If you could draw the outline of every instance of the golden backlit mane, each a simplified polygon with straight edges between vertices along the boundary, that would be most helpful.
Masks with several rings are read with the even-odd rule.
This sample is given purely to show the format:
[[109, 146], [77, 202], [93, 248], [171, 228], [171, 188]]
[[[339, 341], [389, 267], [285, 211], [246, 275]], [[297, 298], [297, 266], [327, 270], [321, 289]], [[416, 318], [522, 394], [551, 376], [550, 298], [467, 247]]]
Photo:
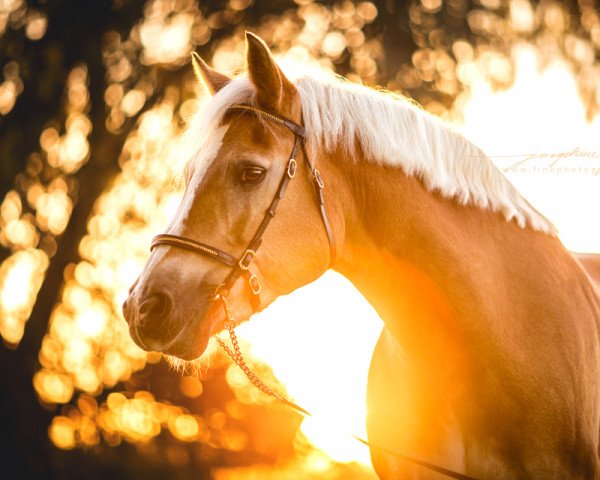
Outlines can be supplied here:
[[[353, 158], [355, 145], [359, 144], [365, 160], [399, 167], [409, 175], [418, 176], [427, 188], [462, 204], [469, 204], [501, 213], [507, 221], [515, 220], [520, 227], [528, 227], [551, 234], [556, 233], [553, 225], [531, 206], [479, 148], [451, 129], [438, 118], [423, 110], [410, 100], [399, 95], [354, 84], [334, 76], [324, 74], [314, 75], [302, 75], [293, 81], [301, 97], [304, 124], [308, 135], [307, 148], [311, 158], [317, 158], [319, 147], [331, 152], [344, 147]], [[187, 136], [186, 147], [190, 159], [204, 147], [220, 123], [229, 106], [238, 103], [251, 102], [253, 95], [253, 86], [245, 75], [234, 79], [210, 99], [205, 106], [191, 121]], [[198, 170], [205, 170], [208, 165], [197, 165]]]

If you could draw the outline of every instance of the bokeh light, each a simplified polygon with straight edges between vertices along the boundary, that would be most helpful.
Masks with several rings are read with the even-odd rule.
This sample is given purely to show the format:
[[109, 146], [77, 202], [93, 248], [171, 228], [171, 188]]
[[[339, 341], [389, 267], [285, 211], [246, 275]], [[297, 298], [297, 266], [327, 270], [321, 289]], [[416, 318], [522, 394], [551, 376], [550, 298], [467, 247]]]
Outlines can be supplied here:
[[[7, 252], [0, 265], [0, 336], [11, 349], [19, 344], [39, 291], [79, 201], [78, 175], [94, 160], [94, 138], [124, 138], [118, 156], [119, 173], [96, 200], [78, 247], [79, 258], [62, 272], [59, 300], [52, 310], [32, 384], [43, 406], [56, 412], [47, 434], [58, 450], [132, 444], [140, 454], [176, 465], [192, 464], [191, 458], [213, 459], [226, 452], [268, 459], [271, 464], [214, 468], [213, 478], [374, 478], [366, 448], [346, 434], [364, 435], [366, 375], [373, 347], [382, 324], [373, 310], [348, 282], [333, 272], [287, 297], [239, 329], [249, 363], [259, 376], [315, 414], [314, 420], [289, 420], [291, 414], [252, 387], [241, 371], [210, 345], [210, 369], [186, 370], [173, 381], [159, 355], [144, 353], [130, 340], [120, 307], [146, 260], [151, 236], [163, 230], [181, 199], [181, 135], [186, 123], [206, 95], [190, 73], [189, 52], [200, 47], [215, 68], [229, 74], [238, 72], [245, 61], [244, 29], [248, 28], [264, 38], [280, 60], [343, 73], [350, 81], [383, 87], [411, 95], [428, 110], [442, 116], [487, 152], [501, 169], [522, 156], [572, 151], [599, 152], [600, 19], [591, 2], [580, 2], [581, 32], [571, 29], [569, 8], [558, 2], [481, 0], [474, 6], [465, 1], [415, 0], [405, 11], [414, 47], [401, 63], [394, 64], [390, 47], [402, 49], [400, 36], [390, 45], [388, 20], [398, 14], [389, 2], [352, 1], [324, 2], [301, 0], [250, 25], [245, 15], [255, 7], [253, 0], [230, 0], [215, 8], [188, 0], [148, 0], [139, 19], [125, 34], [112, 27], [102, 35], [101, 50], [106, 79], [99, 93], [91, 90], [90, 66], [80, 62], [65, 72], [63, 114], [48, 120], [39, 131], [38, 150], [28, 154], [24, 168], [0, 203], [0, 244]], [[593, 251], [600, 245], [600, 175], [589, 172], [542, 174], [531, 169], [544, 164], [541, 156], [522, 169], [505, 172], [532, 203], [558, 225], [564, 243], [571, 249]], [[0, 36], [22, 28], [28, 44], [41, 44], [51, 24], [42, 4], [34, 9], [22, 0], [0, 0]], [[8, 119], [22, 97], [28, 72], [18, 61], [3, 63], [0, 79], [0, 114]], [[564, 167], [600, 167], [600, 159], [581, 156], [563, 160]], [[94, 118], [92, 98], [98, 99], [107, 115]], [[285, 443], [291, 450], [286, 458], [279, 450]], [[464, 24], [469, 34], [457, 33]], [[105, 128], [107, 136], [93, 137]]]

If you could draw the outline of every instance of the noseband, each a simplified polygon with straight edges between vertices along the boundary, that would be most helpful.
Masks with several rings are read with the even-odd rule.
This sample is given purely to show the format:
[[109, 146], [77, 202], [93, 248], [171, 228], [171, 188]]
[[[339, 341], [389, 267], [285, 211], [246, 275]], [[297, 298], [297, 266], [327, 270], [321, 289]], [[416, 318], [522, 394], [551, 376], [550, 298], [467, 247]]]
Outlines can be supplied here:
[[235, 111], [252, 114], [285, 127], [294, 134], [294, 144], [288, 161], [286, 170], [281, 179], [272, 201], [265, 213], [264, 217], [255, 234], [242, 255], [239, 259], [220, 249], [185, 237], [168, 234], [161, 234], [154, 237], [151, 244], [151, 250], [160, 245], [169, 245], [185, 249], [202, 255], [227, 265], [232, 269], [224, 281], [217, 289], [214, 296], [226, 296], [240, 276], [245, 276], [251, 294], [250, 302], [255, 313], [260, 307], [260, 294], [262, 287], [256, 275], [250, 271], [250, 267], [255, 258], [262, 243], [262, 238], [268, 226], [275, 215], [279, 203], [284, 197], [289, 182], [295, 177], [297, 169], [296, 157], [300, 148], [310, 171], [310, 175], [314, 185], [321, 215], [330, 246], [330, 266], [335, 258], [335, 242], [325, 208], [324, 189], [324, 183], [319, 171], [308, 159], [304, 145], [306, 134], [304, 127], [280, 115], [245, 104], [237, 104], [231, 106], [228, 111]]

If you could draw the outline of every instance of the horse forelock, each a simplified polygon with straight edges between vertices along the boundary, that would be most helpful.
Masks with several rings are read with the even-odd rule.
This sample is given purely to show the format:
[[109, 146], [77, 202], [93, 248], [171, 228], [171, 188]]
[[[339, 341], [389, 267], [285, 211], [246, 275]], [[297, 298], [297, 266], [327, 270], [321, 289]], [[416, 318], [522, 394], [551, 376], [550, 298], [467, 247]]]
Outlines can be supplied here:
[[222, 137], [220, 133], [224, 116], [231, 105], [238, 103], [245, 103], [251, 98], [253, 92], [247, 77], [236, 77], [217, 93], [201, 103], [199, 109], [188, 122], [188, 126], [183, 137], [182, 147], [180, 155], [187, 160], [194, 171], [194, 176], [201, 178], [216, 157], [216, 151], [214, 155], [202, 155], [202, 151], [206, 149], [214, 151], [214, 142], [221, 143]]
[[[339, 77], [322, 73], [307, 73], [305, 69], [297, 78], [288, 74], [300, 94], [303, 122], [308, 135], [306, 147], [310, 159], [318, 158], [320, 148], [330, 153], [342, 150], [351, 158], [356, 158], [358, 144], [364, 160], [401, 168], [406, 174], [420, 177], [428, 190], [436, 192], [461, 204], [470, 204], [501, 213], [507, 221], [515, 220], [521, 227], [528, 227], [550, 234], [555, 234], [555, 227], [525, 200], [482, 150], [447, 126], [443, 121], [419, 107], [416, 103], [403, 96], [347, 82]], [[235, 78], [209, 100], [193, 118], [186, 134], [186, 154], [195, 164], [196, 175], [202, 176], [213, 159], [197, 155], [207, 145], [221, 124], [228, 108], [235, 103], [254, 103], [254, 89], [248, 77], [244, 75]]]

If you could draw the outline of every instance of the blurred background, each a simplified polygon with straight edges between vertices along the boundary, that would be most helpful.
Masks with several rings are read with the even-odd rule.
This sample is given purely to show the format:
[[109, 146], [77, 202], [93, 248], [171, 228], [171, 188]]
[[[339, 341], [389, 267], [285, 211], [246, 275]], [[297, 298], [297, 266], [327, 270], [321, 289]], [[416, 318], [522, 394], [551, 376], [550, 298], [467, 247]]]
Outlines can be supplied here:
[[0, 409], [0, 469], [3, 478], [18, 479], [299, 479], [374, 479], [366, 448], [345, 434], [364, 434], [365, 384], [370, 355], [382, 323], [350, 283], [331, 271], [314, 283], [281, 300], [239, 329], [250, 361], [262, 378], [318, 415], [308, 422], [253, 389], [240, 371], [212, 345], [209, 362], [195, 371], [174, 371], [160, 355], [143, 353], [129, 338], [119, 307], [146, 260], [150, 239], [165, 227], [181, 196], [179, 140], [187, 119], [196, 111], [205, 94], [193, 76], [188, 54], [194, 50], [217, 69], [231, 75], [244, 67], [244, 30], [257, 32], [282, 60], [334, 71], [353, 81], [403, 93], [443, 118], [483, 148], [531, 202], [556, 224], [568, 249], [600, 252], [600, 18], [598, 1], [460, 0], [391, 1], [231, 0], [200, 2], [189, 0], [0, 0]]

